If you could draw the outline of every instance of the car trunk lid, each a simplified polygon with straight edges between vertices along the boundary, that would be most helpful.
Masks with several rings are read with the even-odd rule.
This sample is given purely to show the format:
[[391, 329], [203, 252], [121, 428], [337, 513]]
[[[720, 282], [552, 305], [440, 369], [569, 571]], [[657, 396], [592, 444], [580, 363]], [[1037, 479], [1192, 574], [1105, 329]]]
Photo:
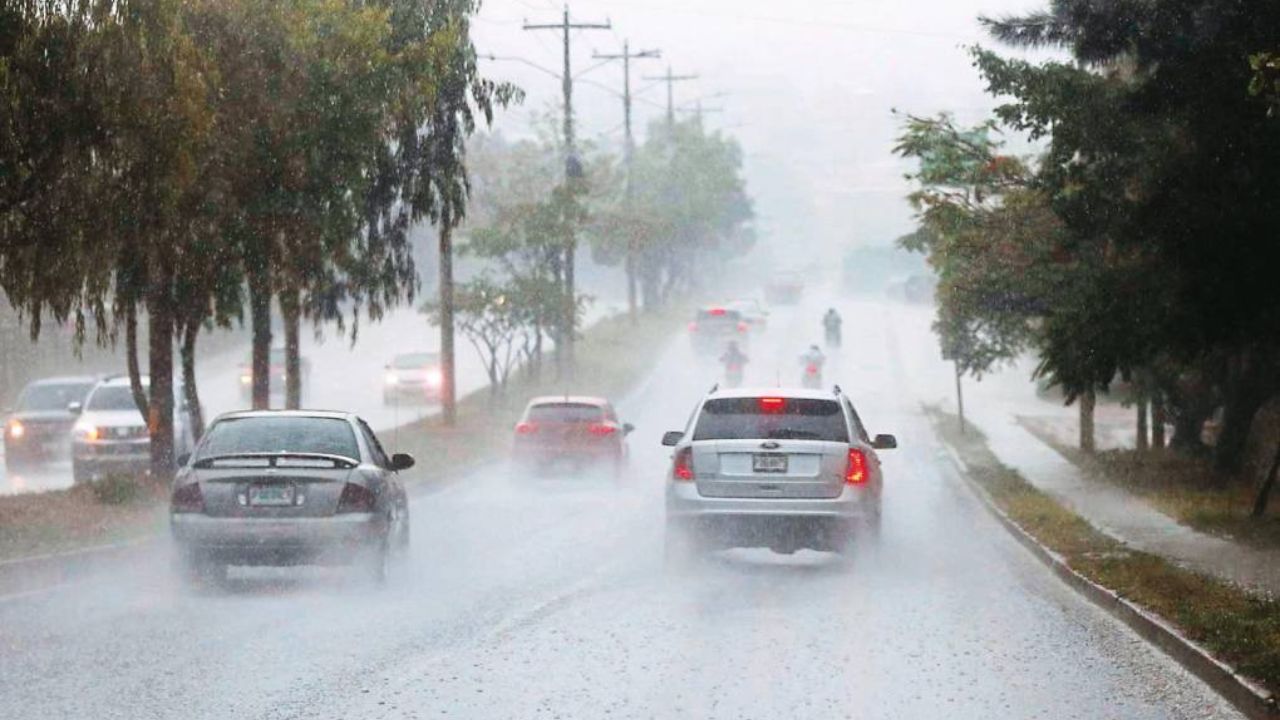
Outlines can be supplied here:
[[836, 442], [804, 440], [756, 440], [720, 440], [695, 443], [693, 447], [693, 465], [699, 494], [705, 497], [740, 498], [824, 499], [838, 497], [842, 490], [848, 444]]

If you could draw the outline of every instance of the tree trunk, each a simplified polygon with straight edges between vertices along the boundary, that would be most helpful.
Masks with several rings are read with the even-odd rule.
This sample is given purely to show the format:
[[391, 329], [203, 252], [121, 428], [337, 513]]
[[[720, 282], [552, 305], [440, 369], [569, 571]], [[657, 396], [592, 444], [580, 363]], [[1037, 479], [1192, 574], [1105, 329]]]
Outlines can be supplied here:
[[197, 322], [189, 322], [184, 329], [181, 346], [181, 359], [183, 383], [183, 394], [185, 402], [193, 439], [198, 441], [202, 437], [204, 430], [204, 422], [201, 404], [198, 396], [195, 367], [196, 355], [196, 343], [201, 324]]
[[1254, 352], [1245, 351], [1231, 361], [1228, 370], [1227, 392], [1224, 402], [1221, 428], [1214, 449], [1214, 466], [1220, 473], [1233, 473], [1240, 470], [1253, 418], [1268, 398], [1269, 384], [1262, 376], [1268, 366]]
[[1140, 451], [1145, 451], [1149, 449], [1148, 412], [1148, 405], [1146, 399], [1140, 399], [1136, 404], [1136, 448]]
[[1165, 428], [1167, 421], [1167, 414], [1165, 402], [1162, 394], [1158, 391], [1153, 394], [1151, 401], [1151, 446], [1155, 449], [1164, 449], [1166, 445]]
[[1096, 403], [1096, 397], [1094, 389], [1090, 389], [1080, 395], [1079, 400], [1079, 428], [1080, 434], [1079, 441], [1080, 449], [1087, 453], [1094, 453], [1096, 449], [1094, 414]]
[[271, 316], [270, 305], [271, 301], [270, 278], [266, 267], [252, 268], [248, 275], [250, 313], [252, 332], [252, 346], [251, 363], [252, 371], [251, 388], [252, 408], [257, 409], [268, 409], [270, 402], [270, 349], [272, 341]]
[[442, 375], [441, 396], [442, 417], [446, 426], [455, 426], [457, 418], [456, 397], [456, 371], [455, 348], [453, 258], [451, 214], [446, 207], [441, 215], [439, 237], [439, 283], [441, 371]]
[[134, 401], [141, 415], [145, 418], [149, 417], [150, 412], [147, 391], [142, 385], [139, 359], [137, 335], [137, 307], [135, 301], [129, 300], [126, 306], [125, 312], [126, 334], [126, 365]]
[[175, 396], [173, 357], [175, 318], [172, 294], [172, 266], [167, 263], [158, 263], [151, 271], [160, 276], [153, 279], [148, 299], [150, 361], [149, 365], [150, 395], [148, 422], [150, 439], [151, 473], [154, 480], [166, 483], [172, 479], [175, 456], [174, 400]]
[[1265, 480], [1260, 489], [1255, 501], [1251, 514], [1252, 517], [1259, 518], [1265, 515], [1270, 494], [1274, 486], [1278, 471], [1280, 471], [1280, 443], [1278, 443], [1277, 448]]
[[302, 402], [301, 362], [300, 355], [300, 326], [301, 314], [298, 290], [294, 289], [281, 290], [278, 295], [284, 331], [285, 357], [285, 408], [290, 409], [300, 409]]
[[955, 384], [959, 424], [959, 428], [962, 435], [966, 433], [966, 423], [963, 398], [962, 385], [962, 374], [958, 362], [954, 363]]

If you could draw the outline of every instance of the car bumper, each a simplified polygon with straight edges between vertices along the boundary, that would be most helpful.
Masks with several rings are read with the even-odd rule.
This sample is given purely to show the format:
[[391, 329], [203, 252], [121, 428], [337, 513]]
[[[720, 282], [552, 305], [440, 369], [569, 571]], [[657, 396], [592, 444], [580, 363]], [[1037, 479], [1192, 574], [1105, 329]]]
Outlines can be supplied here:
[[176, 543], [186, 554], [233, 564], [256, 565], [286, 565], [318, 562], [326, 564], [351, 562], [362, 552], [376, 548], [385, 540], [389, 526], [384, 515], [372, 513], [353, 513], [320, 518], [225, 518], [194, 514], [171, 514], [171, 533]]
[[607, 447], [599, 448], [571, 446], [567, 447], [547, 446], [538, 447], [520, 447], [513, 450], [512, 457], [515, 462], [526, 464], [551, 464], [555, 463], [572, 464], [585, 464], [619, 462], [623, 455], [622, 449], [615, 447]]
[[873, 520], [879, 516], [879, 502], [869, 489], [845, 487], [839, 497], [828, 499], [712, 498], [701, 496], [693, 482], [668, 482], [666, 494], [666, 515], [669, 528], [697, 534], [704, 541], [726, 546], [768, 546], [782, 544], [822, 549], [837, 548], [862, 523]]
[[396, 400], [426, 402], [439, 401], [441, 396], [441, 388], [437, 386], [421, 385], [388, 385], [384, 386], [384, 400]]
[[150, 450], [149, 441], [126, 443], [72, 443], [72, 460], [77, 469], [84, 474], [107, 474], [115, 472], [140, 472], [150, 468]]

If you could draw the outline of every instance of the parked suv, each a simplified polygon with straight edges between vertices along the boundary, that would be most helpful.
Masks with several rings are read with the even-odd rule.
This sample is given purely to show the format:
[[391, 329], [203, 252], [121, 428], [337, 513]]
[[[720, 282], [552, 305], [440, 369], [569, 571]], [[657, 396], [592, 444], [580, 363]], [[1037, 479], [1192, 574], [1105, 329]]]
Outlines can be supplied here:
[[96, 382], [93, 377], [56, 377], [33, 381], [25, 387], [19, 396], [15, 408], [7, 416], [4, 426], [5, 463], [9, 472], [17, 472], [32, 465], [58, 456], [65, 457], [68, 451], [70, 431], [76, 417], [68, 411], [71, 404], [83, 401]]
[[[137, 407], [127, 375], [103, 379], [93, 389], [83, 403], [72, 403], [70, 409], [78, 417], [72, 430], [72, 458], [73, 480], [77, 485], [114, 472], [141, 473], [150, 468], [150, 440], [147, 422]], [[190, 453], [194, 444], [185, 401], [181, 393], [181, 382], [174, 382], [174, 447], [175, 458]], [[149, 376], [141, 376], [143, 387], [149, 389]]]
[[897, 447], [893, 435], [869, 437], [850, 399], [837, 388], [831, 391], [768, 388], [713, 391], [702, 400], [685, 430], [665, 433], [662, 444], [676, 448], [666, 484], [667, 560], [678, 564], [700, 549], [735, 547], [767, 547], [784, 555], [805, 548], [845, 553], [851, 549], [856, 535], [872, 535], [878, 530], [883, 479], [876, 450]]

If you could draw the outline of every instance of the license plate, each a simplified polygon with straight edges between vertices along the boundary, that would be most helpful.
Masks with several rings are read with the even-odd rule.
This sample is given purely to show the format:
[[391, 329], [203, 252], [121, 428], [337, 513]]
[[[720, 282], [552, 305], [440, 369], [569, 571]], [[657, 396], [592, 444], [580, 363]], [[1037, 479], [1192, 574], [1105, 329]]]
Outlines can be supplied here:
[[295, 501], [295, 489], [293, 485], [281, 484], [267, 484], [249, 486], [248, 499], [250, 506], [292, 506]]
[[783, 473], [787, 472], [788, 466], [788, 459], [786, 455], [776, 454], [757, 454], [753, 456], [753, 471], [760, 473]]

